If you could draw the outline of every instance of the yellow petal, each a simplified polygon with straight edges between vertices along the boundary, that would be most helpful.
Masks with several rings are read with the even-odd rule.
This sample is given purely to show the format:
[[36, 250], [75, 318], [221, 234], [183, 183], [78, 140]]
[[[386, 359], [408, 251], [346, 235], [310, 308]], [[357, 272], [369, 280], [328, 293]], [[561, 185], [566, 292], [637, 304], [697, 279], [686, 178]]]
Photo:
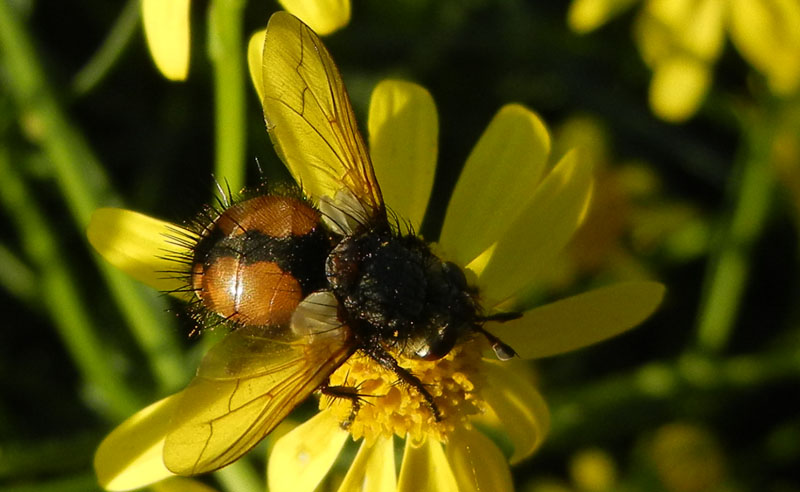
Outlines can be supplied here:
[[638, 0], [573, 0], [569, 8], [568, 15], [568, 23], [571, 29], [580, 33], [585, 33], [594, 30], [607, 22], [614, 17], [620, 14]]
[[542, 175], [550, 150], [550, 138], [546, 128], [538, 116], [521, 105], [512, 104], [503, 107], [492, 120], [468, 158], [448, 206], [440, 238], [441, 245], [450, 258], [461, 265], [466, 265], [492, 244], [506, 231], [520, 211], [530, 200]]
[[189, 10], [190, 4], [189, 0], [142, 0], [142, 11], [145, 34], [150, 52], [158, 68], [165, 77], [171, 80], [184, 80], [188, 74], [190, 46]]
[[259, 101], [263, 100], [262, 62], [263, 56], [263, 51], [266, 28], [265, 28], [254, 33], [248, 42], [247, 57], [248, 66], [252, 83], [258, 95]]
[[419, 230], [430, 196], [435, 172], [438, 144], [438, 119], [435, 104], [429, 92], [421, 86], [404, 81], [384, 80], [376, 86], [371, 96], [368, 124], [369, 130], [370, 152], [377, 180], [380, 184], [385, 202], [403, 221], [409, 221], [414, 230]]
[[267, 472], [270, 492], [312, 492], [326, 475], [336, 460], [349, 434], [341, 428], [339, 423], [328, 411], [323, 411], [291, 431], [276, 442], [269, 457]]
[[365, 439], [337, 492], [396, 492], [396, 479], [393, 437], [385, 438], [380, 437], [370, 447]]
[[800, 4], [794, 0], [732, 0], [730, 9], [731, 31], [731, 38], [743, 57], [757, 69], [767, 76], [772, 90], [779, 94], [788, 94], [796, 91], [800, 82]]
[[659, 117], [667, 121], [677, 123], [684, 121], [694, 115], [707, 92], [711, 81], [710, 70], [706, 63], [699, 60], [686, 57], [677, 56], [659, 63], [655, 69], [650, 87], [650, 105], [654, 113]]
[[180, 397], [180, 393], [158, 401], [135, 414], [112, 431], [100, 444], [94, 458], [94, 467], [100, 485], [107, 490], [128, 490], [142, 487], [174, 475], [163, 464], [162, 453], [165, 437], [169, 429], [169, 423]]
[[522, 359], [545, 357], [581, 348], [614, 336], [635, 326], [651, 315], [661, 302], [665, 291], [664, 285], [655, 282], [644, 281], [615, 284], [554, 302], [526, 312], [521, 318], [507, 322], [487, 325], [487, 329], [512, 347]]
[[288, 11], [300, 19], [320, 35], [327, 35], [347, 25], [350, 19], [350, 0], [279, 0], [279, 3]]
[[514, 452], [510, 460], [514, 464], [531, 455], [542, 443], [549, 429], [550, 419], [548, 408], [542, 396], [530, 382], [516, 373], [506, 369], [502, 364], [486, 363], [484, 367], [487, 383], [481, 391], [483, 397], [498, 417], [498, 421], [502, 424], [506, 433], [512, 441], [514, 446]]
[[182, 241], [191, 241], [197, 236], [182, 227], [134, 212], [120, 209], [105, 208], [94, 211], [87, 229], [88, 240], [98, 253], [114, 266], [142, 282], [163, 292], [172, 292], [188, 288], [184, 274], [174, 272], [186, 267], [179, 260], [192, 252]]
[[588, 207], [592, 184], [591, 166], [585, 161], [578, 158], [578, 153], [573, 151], [565, 155], [537, 189], [530, 200], [499, 241], [483, 272], [479, 274], [478, 284], [484, 296], [491, 301], [504, 299], [531, 285], [546, 266], [564, 247], [582, 221]]
[[725, 0], [650, 0], [646, 4], [641, 16], [648, 18], [647, 25], [658, 30], [666, 37], [661, 38], [670, 44], [671, 54], [683, 54], [709, 61], [716, 59], [719, 55], [723, 45], [724, 37], [724, 28]]
[[446, 448], [446, 453], [461, 492], [476, 492], [491, 491], [496, 492], [513, 491], [513, 482], [508, 464], [502, 453], [493, 442], [482, 433], [474, 429], [468, 429], [461, 427], [457, 427], [449, 436]]
[[397, 492], [458, 492], [458, 484], [440, 442], [433, 439], [424, 439], [421, 443], [407, 437], [400, 473]]

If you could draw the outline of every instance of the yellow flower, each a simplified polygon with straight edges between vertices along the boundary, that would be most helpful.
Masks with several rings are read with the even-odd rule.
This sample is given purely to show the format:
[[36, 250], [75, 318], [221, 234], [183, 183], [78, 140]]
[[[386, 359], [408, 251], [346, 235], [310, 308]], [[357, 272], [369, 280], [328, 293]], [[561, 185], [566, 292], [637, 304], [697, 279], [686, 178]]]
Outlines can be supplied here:
[[[786, 96], [795, 93], [800, 85], [800, 4], [795, 0], [644, 0], [644, 5], [636, 21], [635, 35], [643, 58], [654, 72], [650, 87], [650, 105], [658, 116], [668, 121], [679, 122], [690, 118], [697, 110], [709, 89], [713, 65], [720, 56], [727, 31], [733, 43], [745, 60], [766, 77], [770, 89], [776, 94]], [[634, 0], [574, 0], [569, 10], [569, 24], [577, 32], [587, 32], [593, 30], [634, 3]]]
[[[506, 457], [492, 439], [478, 430], [478, 425], [505, 435], [513, 446], [512, 464], [528, 456], [542, 443], [549, 421], [546, 405], [534, 385], [509, 363], [483, 357], [489, 351], [484, 338], [466, 338], [439, 360], [422, 360], [393, 352], [400, 366], [416, 377], [434, 402], [410, 385], [397, 384], [398, 374], [355, 352], [330, 375], [330, 387], [356, 388], [364, 403], [354, 415], [351, 402], [343, 398], [321, 398], [318, 414], [277, 440], [269, 456], [268, 477], [270, 491], [311, 492], [328, 473], [349, 437], [362, 443], [339, 489], [388, 491], [513, 490]], [[500, 109], [469, 156], [449, 203], [436, 251], [462, 268], [479, 292], [484, 313], [524, 311], [519, 318], [503, 322], [487, 321], [484, 328], [511, 346], [522, 359], [548, 356], [583, 347], [622, 332], [644, 320], [661, 301], [664, 286], [650, 281], [617, 284], [531, 309], [521, 296], [567, 243], [584, 218], [592, 189], [591, 168], [571, 152], [549, 167], [550, 136], [537, 114], [513, 103]], [[387, 205], [413, 229], [418, 229], [430, 199], [437, 152], [438, 120], [432, 97], [424, 88], [404, 81], [383, 81], [373, 91], [368, 122], [371, 159]], [[166, 398], [132, 416], [108, 436], [96, 452], [95, 467], [101, 484], [112, 491], [140, 487], [172, 475], [164, 462], [165, 440], [191, 416], [182, 410], [180, 393]], [[109, 261], [156, 288], [170, 290], [182, 287], [158, 272], [174, 269], [167, 257], [191, 255], [190, 244], [169, 239], [181, 235], [191, 238], [193, 231], [125, 210], [103, 209], [94, 214], [88, 232], [91, 243]], [[293, 108], [295, 90], [301, 103], [326, 97], [331, 88], [313, 85], [333, 72], [320, 41], [286, 16], [276, 16], [276, 39], [289, 43], [302, 30], [303, 46], [279, 45], [287, 65], [273, 65], [269, 76], [286, 97], [277, 103], [293, 117], [311, 118], [315, 107], [303, 104], [300, 112]], [[320, 166], [297, 156], [308, 156], [310, 150], [327, 151], [312, 134], [297, 138], [307, 128], [276, 124], [275, 114], [265, 110], [281, 157], [309, 195], [322, 204], [332, 191], [344, 186]], [[241, 408], [230, 400], [226, 388], [218, 394], [203, 393], [211, 401], [190, 403], [190, 412], [204, 413], [203, 405]], [[405, 440], [400, 473], [396, 476], [394, 440]], [[245, 441], [255, 443], [264, 435], [247, 431]], [[213, 381], [221, 388], [241, 381]], [[294, 76], [309, 85], [293, 88]], [[262, 366], [285, 362], [263, 359]], [[236, 424], [251, 430], [250, 421]], [[191, 436], [180, 444], [192, 447]], [[182, 394], [192, 395], [192, 385]]]
[[695, 492], [728, 490], [725, 485], [726, 475], [725, 455], [714, 435], [705, 428], [685, 422], [672, 422], [660, 427], [647, 445], [652, 464], [665, 489], [674, 492]]
[[[144, 30], [149, 50], [158, 69], [167, 79], [178, 81], [185, 80], [188, 74], [190, 54], [190, 0], [142, 0], [141, 5]], [[350, 18], [350, 0], [280, 0], [280, 4], [287, 10], [303, 20], [321, 34], [329, 34], [339, 29], [348, 23]]]
[[560, 155], [577, 148], [582, 158], [591, 163], [595, 184], [592, 200], [586, 219], [565, 249], [560, 261], [552, 262], [551, 287], [547, 292], [557, 292], [574, 284], [580, 279], [647, 279], [655, 276], [644, 259], [657, 254], [673, 261], [686, 261], [702, 253], [707, 241], [708, 228], [699, 211], [690, 205], [665, 194], [660, 178], [647, 163], [636, 161], [615, 161], [609, 138], [601, 122], [589, 116], [573, 116], [561, 124], [554, 140], [554, 154]]

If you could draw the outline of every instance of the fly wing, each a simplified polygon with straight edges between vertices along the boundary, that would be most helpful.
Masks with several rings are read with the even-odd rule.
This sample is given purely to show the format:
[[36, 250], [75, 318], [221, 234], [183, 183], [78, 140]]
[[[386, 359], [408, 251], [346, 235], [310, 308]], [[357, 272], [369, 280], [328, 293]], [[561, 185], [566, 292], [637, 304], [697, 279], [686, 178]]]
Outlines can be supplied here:
[[358, 130], [353, 110], [339, 71], [330, 54], [317, 35], [297, 18], [285, 12], [276, 12], [269, 20], [263, 53], [263, 107], [267, 128], [277, 151], [295, 179], [309, 195], [323, 203], [328, 202], [350, 214], [365, 215], [354, 219], [362, 224], [374, 219], [386, 217], [383, 200], [363, 138]]
[[283, 336], [275, 336], [263, 328], [245, 327], [229, 334], [206, 355], [196, 377], [182, 394], [171, 423], [171, 429], [167, 435], [163, 453], [164, 463], [169, 470], [180, 475], [191, 475], [216, 470], [233, 462], [257, 444], [270, 432], [299, 404], [324, 382], [352, 353], [347, 330], [343, 327], [320, 334], [297, 336], [285, 330]]

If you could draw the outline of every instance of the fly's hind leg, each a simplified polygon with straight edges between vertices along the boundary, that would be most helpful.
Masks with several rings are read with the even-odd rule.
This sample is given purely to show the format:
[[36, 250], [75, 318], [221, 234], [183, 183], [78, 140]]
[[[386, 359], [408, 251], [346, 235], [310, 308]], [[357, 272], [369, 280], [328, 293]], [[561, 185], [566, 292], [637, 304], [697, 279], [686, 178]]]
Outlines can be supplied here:
[[368, 403], [365, 398], [371, 395], [361, 394], [358, 386], [334, 385], [330, 385], [330, 381], [327, 379], [319, 389], [321, 393], [332, 400], [341, 399], [349, 400], [351, 405], [351, 412], [348, 418], [340, 424], [344, 430], [348, 430], [357, 416], [358, 412], [363, 405]]

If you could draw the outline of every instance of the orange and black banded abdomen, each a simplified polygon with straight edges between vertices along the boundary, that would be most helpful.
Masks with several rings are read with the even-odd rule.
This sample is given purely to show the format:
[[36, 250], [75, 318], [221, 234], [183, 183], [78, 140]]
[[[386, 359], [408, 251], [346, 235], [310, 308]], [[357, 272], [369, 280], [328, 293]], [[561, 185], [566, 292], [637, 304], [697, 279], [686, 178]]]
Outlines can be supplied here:
[[205, 309], [223, 318], [241, 325], [278, 325], [288, 323], [295, 309], [305, 296], [325, 286], [324, 262], [332, 247], [319, 212], [302, 199], [277, 195], [262, 195], [233, 205], [220, 214], [195, 247], [191, 277], [192, 287]]

